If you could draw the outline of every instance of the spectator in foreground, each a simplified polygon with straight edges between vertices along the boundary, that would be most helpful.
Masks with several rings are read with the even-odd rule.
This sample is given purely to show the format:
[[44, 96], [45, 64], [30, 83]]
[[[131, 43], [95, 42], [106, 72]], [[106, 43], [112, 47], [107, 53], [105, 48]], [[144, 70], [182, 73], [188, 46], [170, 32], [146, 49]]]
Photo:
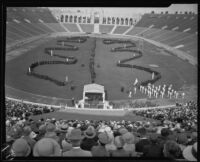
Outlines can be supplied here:
[[90, 151], [86, 151], [81, 149], [80, 146], [81, 141], [83, 138], [83, 136], [81, 134], [81, 130], [79, 129], [73, 129], [70, 134], [68, 138], [69, 139], [71, 143], [73, 148], [71, 150], [64, 152], [63, 151], [63, 156], [79, 157], [91, 157], [92, 155]]
[[149, 145], [145, 145], [144, 149], [143, 150], [143, 157], [152, 158], [158, 158], [163, 157], [163, 151], [161, 147], [158, 143], [158, 135], [154, 134], [151, 134], [149, 138], [151, 143]]
[[168, 158], [172, 160], [181, 159], [182, 157], [182, 152], [178, 144], [175, 142], [171, 140], [168, 140], [164, 145], [164, 147], [163, 151], [164, 157]]
[[180, 149], [181, 147], [181, 151], [183, 151], [185, 149], [188, 142], [188, 140], [186, 135], [187, 134], [181, 133], [177, 136], [177, 144], [178, 142]]
[[128, 132], [124, 134], [123, 133], [122, 137], [125, 143], [124, 147], [123, 145], [124, 150], [130, 154], [132, 154], [132, 156], [137, 156], [135, 150], [135, 137], [132, 133]]
[[30, 126], [26, 126], [23, 128], [23, 132], [24, 136], [21, 137], [24, 139], [25, 139], [31, 148], [32, 150], [36, 142], [33, 138], [36, 136], [33, 136], [32, 138], [32, 131]]
[[191, 161], [197, 161], [197, 141], [195, 144], [188, 146], [183, 150], [183, 156], [186, 160]]
[[16, 140], [15, 140], [13, 144], [12, 145], [11, 150], [11, 154], [12, 154], [16, 157], [26, 157], [30, 156], [31, 150], [31, 148], [25, 139], [20, 138]]
[[89, 126], [87, 129], [87, 130], [84, 131], [84, 136], [85, 136], [81, 143], [80, 147], [84, 150], [91, 151], [92, 147], [98, 145], [96, 137], [96, 131], [93, 126]]
[[56, 156], [61, 156], [61, 150], [60, 146], [57, 141], [51, 138], [43, 138], [37, 142], [34, 147], [33, 152], [33, 156], [37, 157], [41, 157]]
[[144, 149], [145, 145], [149, 145], [150, 143], [150, 141], [147, 137], [147, 132], [145, 128], [143, 127], [142, 127], [138, 129], [137, 132], [138, 133], [140, 138], [138, 142], [137, 142], [135, 146], [136, 152], [143, 153], [143, 147]]
[[51, 138], [57, 141], [58, 143], [59, 139], [59, 138], [56, 133], [56, 126], [52, 123], [48, 123], [46, 127], [46, 132], [44, 136], [46, 138]]
[[115, 150], [111, 152], [110, 151], [110, 156], [113, 157], [126, 157], [131, 156], [131, 154], [127, 152], [123, 149], [124, 144], [125, 144], [122, 138], [122, 136], [117, 136], [116, 138], [115, 136], [114, 142], [115, 146], [116, 144], [117, 150]]
[[108, 144], [109, 140], [109, 138], [107, 134], [108, 133], [103, 132], [102, 134], [101, 132], [98, 136], [99, 141], [98, 139], [99, 144], [98, 146], [94, 146], [92, 147], [92, 151], [91, 151], [93, 156], [103, 157], [107, 157], [109, 156], [109, 152], [106, 150], [105, 145]]

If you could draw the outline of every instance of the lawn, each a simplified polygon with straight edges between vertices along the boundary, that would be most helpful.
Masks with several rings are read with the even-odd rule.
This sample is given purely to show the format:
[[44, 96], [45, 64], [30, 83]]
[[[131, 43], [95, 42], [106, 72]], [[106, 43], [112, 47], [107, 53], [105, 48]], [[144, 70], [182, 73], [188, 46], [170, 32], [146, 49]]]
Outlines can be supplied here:
[[[84, 43], [68, 43], [79, 47], [79, 51], [69, 51], [61, 52], [62, 55], [75, 56], [78, 60], [77, 64], [67, 65], [47, 65], [36, 67], [37, 72], [43, 74], [47, 74], [60, 80], [64, 80], [67, 75], [75, 88], [74, 90], [69, 89], [71, 85], [63, 86], [58, 86], [51, 82], [26, 75], [28, 68], [31, 63], [42, 60], [63, 60], [60, 58], [55, 58], [45, 54], [43, 50], [47, 47], [56, 47], [56, 40], [55, 38], [44, 44], [42, 44], [36, 48], [14, 59], [7, 62], [6, 65], [5, 81], [8, 86], [21, 90], [21, 92], [17, 91], [13, 92], [13, 90], [5, 91], [15, 96], [20, 95], [28, 100], [34, 100], [33, 94], [66, 99], [70, 99], [73, 97], [78, 100], [82, 99], [83, 85], [91, 83], [91, 80], [89, 68], [89, 61], [91, 53], [91, 47], [95, 38], [90, 38]], [[108, 93], [108, 100], [115, 100], [128, 99], [127, 91], [134, 82], [137, 77], [140, 82], [151, 78], [150, 74], [140, 70], [119, 67], [115, 66], [118, 60], [131, 57], [133, 53], [127, 52], [110, 52], [110, 49], [114, 47], [122, 46], [122, 44], [105, 45], [99, 37], [96, 42], [95, 57], [95, 61], [96, 83], [104, 86]], [[174, 56], [160, 53], [156, 48], [156, 47], [145, 42], [143, 48], [143, 56], [140, 58], [127, 63], [151, 68], [161, 73], [162, 78], [154, 84], [173, 84], [175, 90], [180, 90], [181, 87], [187, 85], [187, 86], [196, 85], [197, 87], [197, 68], [182, 60]], [[134, 98], [144, 98], [146, 96], [138, 92]], [[149, 67], [150, 64], [158, 65], [158, 67]], [[120, 90], [122, 86], [125, 87], [125, 91], [121, 92]], [[56, 101], [51, 102], [47, 99], [47, 103], [51, 104]], [[42, 102], [43, 98], [39, 98], [38, 102]]]

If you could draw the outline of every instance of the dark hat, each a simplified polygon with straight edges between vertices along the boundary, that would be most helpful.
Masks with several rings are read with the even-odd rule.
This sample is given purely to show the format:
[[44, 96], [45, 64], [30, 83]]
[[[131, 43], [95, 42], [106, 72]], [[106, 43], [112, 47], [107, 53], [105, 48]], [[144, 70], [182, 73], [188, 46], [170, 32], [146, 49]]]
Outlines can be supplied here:
[[138, 133], [141, 135], [146, 135], [146, 131], [147, 132], [145, 128], [143, 127], [142, 127], [138, 129], [137, 132]]
[[191, 146], [191, 145], [186, 147], [183, 151], [183, 156], [186, 160], [191, 161], [197, 161], [197, 142], [195, 143]]
[[94, 138], [96, 136], [96, 132], [93, 126], [89, 126], [87, 129], [87, 130], [84, 131], [84, 136], [88, 138]]

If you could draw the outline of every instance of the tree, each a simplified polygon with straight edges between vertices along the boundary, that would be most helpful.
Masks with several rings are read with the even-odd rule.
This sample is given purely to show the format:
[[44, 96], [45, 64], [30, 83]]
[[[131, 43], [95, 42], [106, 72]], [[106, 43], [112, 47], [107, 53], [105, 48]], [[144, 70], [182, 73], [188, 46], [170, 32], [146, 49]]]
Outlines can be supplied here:
[[154, 14], [156, 12], [152, 11], [151, 14]]
[[168, 11], [166, 11], [165, 14], [168, 14]]

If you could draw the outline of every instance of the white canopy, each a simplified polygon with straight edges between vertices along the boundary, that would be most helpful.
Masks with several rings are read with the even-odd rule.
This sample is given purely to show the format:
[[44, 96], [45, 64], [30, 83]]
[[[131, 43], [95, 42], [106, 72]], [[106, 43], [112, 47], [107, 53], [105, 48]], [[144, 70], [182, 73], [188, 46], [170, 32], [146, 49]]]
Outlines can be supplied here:
[[84, 92], [87, 93], [100, 93], [104, 94], [104, 86], [100, 85], [93, 83], [95, 84], [88, 84], [84, 86]]

